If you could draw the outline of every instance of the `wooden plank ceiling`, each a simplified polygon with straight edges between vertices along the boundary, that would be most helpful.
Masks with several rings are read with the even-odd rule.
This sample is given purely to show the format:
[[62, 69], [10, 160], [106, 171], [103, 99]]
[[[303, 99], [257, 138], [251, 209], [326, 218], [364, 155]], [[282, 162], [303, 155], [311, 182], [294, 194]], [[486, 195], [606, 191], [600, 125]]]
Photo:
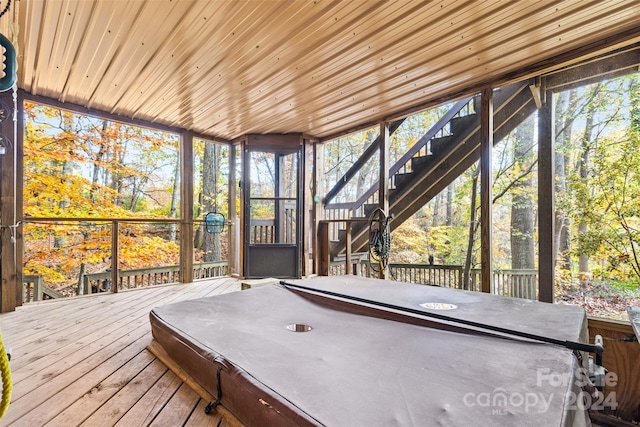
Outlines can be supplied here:
[[323, 138], [383, 120], [388, 120], [455, 96], [473, 93], [487, 83], [501, 83], [533, 76], [571, 62], [640, 40], [640, 2], [627, 0], [507, 1], [503, 0], [379, 1], [325, 1], [97, 0], [19, 0], [0, 21], [0, 29], [17, 42], [19, 59], [18, 86], [29, 93], [131, 118], [142, 119], [228, 140], [250, 133], [277, 133], [302, 132]]

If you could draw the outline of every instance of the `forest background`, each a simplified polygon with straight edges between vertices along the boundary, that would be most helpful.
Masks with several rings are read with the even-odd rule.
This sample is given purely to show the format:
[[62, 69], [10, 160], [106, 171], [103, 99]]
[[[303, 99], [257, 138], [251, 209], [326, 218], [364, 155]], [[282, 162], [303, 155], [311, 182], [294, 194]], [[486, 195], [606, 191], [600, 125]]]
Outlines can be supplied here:
[[[179, 219], [179, 143], [178, 136], [77, 114], [44, 105], [27, 103], [24, 151], [24, 211], [26, 217], [46, 217], [83, 218], [88, 220], [69, 224], [27, 222], [24, 231], [25, 241], [24, 274], [42, 275], [48, 286], [66, 295], [82, 294], [82, 275], [110, 269], [110, 225], [99, 218]], [[591, 315], [623, 318], [626, 305], [640, 305], [640, 137], [640, 75], [635, 74], [555, 94], [556, 168], [556, 238], [557, 256], [556, 301], [583, 305]], [[493, 225], [494, 270], [537, 270], [537, 119], [536, 112], [494, 147]], [[474, 165], [392, 233], [391, 263], [428, 264], [430, 254], [438, 265], [479, 265], [479, 222], [478, 165]], [[177, 264], [179, 258], [178, 231], [175, 222], [124, 223], [119, 236], [121, 247], [119, 268], [126, 269]], [[212, 211], [227, 212], [229, 146], [196, 140], [194, 151], [195, 220]], [[326, 193], [377, 137], [377, 127], [324, 143]], [[451, 106], [445, 105], [409, 117], [391, 137], [390, 155], [395, 163]], [[195, 261], [225, 260], [228, 235], [213, 235], [196, 226], [194, 238]], [[337, 196], [335, 202], [350, 202], [376, 181], [377, 158], [372, 160]]]

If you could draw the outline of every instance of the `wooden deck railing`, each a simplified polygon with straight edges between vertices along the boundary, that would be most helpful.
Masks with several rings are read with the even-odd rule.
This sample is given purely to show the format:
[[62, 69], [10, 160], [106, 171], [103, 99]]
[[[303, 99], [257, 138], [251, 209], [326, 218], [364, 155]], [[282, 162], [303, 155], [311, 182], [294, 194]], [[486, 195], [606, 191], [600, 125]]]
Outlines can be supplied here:
[[432, 285], [451, 288], [462, 288], [463, 267], [456, 265], [433, 265], [411, 264], [390, 264], [388, 268], [390, 276], [393, 280], [405, 282]]
[[[397, 281], [438, 286], [459, 289], [463, 289], [463, 267], [459, 265], [402, 264], [388, 264], [388, 278]], [[493, 276], [494, 294], [537, 300], [538, 270], [502, 270], [494, 270]], [[352, 266], [349, 272], [366, 277], [378, 277], [378, 273], [372, 269], [365, 256], [353, 256], [353, 264], [360, 263], [357, 268]], [[330, 275], [346, 274], [345, 257], [338, 257], [331, 262], [329, 271]], [[470, 272], [469, 291], [480, 291], [480, 269], [472, 269]]]
[[[180, 268], [177, 264], [170, 266], [165, 266], [126, 270], [120, 270], [118, 273], [119, 278], [118, 289], [126, 289], [178, 282]], [[85, 294], [108, 291], [111, 287], [111, 272], [108, 271], [99, 273], [85, 274], [83, 281], [83, 289]], [[223, 276], [227, 274], [227, 261], [219, 261], [217, 262], [211, 262], [194, 264], [193, 269], [193, 273], [194, 279], [200, 279], [218, 277]]]
[[249, 234], [250, 244], [262, 244], [285, 243], [290, 243], [295, 241], [295, 204], [286, 203], [283, 208], [281, 220], [279, 225], [277, 219], [251, 219], [250, 224], [250, 232]]
[[[161, 284], [174, 283], [179, 281], [179, 265], [165, 266], [118, 271], [118, 289], [124, 289], [151, 286]], [[59, 298], [64, 296], [44, 285], [41, 275], [23, 275], [24, 302], [37, 301], [48, 298]], [[88, 294], [111, 291], [111, 271], [87, 274], [83, 278], [83, 294]], [[193, 264], [193, 279], [204, 279], [224, 276], [228, 274], [228, 268], [227, 261], [219, 261]]]
[[42, 276], [36, 275], [23, 275], [23, 302], [40, 301], [46, 299], [54, 299], [63, 297], [63, 295], [56, 291], [44, 285], [43, 282]]

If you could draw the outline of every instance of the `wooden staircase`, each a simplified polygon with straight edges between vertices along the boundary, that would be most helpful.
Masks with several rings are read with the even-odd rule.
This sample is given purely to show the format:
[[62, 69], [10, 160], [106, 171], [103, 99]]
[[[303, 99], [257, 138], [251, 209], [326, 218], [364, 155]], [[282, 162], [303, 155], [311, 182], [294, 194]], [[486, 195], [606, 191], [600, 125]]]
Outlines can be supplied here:
[[[459, 101], [400, 159], [390, 168], [391, 186], [389, 197], [390, 213], [395, 216], [391, 224], [392, 230], [399, 226], [445, 188], [480, 158], [480, 120], [475, 108], [479, 98], [473, 97]], [[501, 88], [494, 93], [494, 144], [498, 142], [527, 118], [536, 108], [530, 89], [524, 81]], [[325, 208], [329, 211], [333, 208], [349, 209], [351, 219], [366, 218], [377, 206], [376, 200], [378, 183], [376, 183], [354, 203], [326, 204]], [[354, 223], [351, 232], [352, 252], [367, 251], [368, 237], [368, 226], [364, 222]], [[337, 240], [332, 242], [330, 246], [331, 255], [335, 256], [345, 251], [346, 245], [346, 230], [338, 230]], [[337, 185], [327, 196], [325, 203], [330, 200], [339, 190]], [[367, 151], [375, 151], [380, 144], [377, 139]], [[402, 122], [394, 122], [393, 130], [397, 129]], [[341, 187], [347, 180], [347, 174], [341, 181]], [[352, 176], [356, 173], [351, 170], [348, 174]]]

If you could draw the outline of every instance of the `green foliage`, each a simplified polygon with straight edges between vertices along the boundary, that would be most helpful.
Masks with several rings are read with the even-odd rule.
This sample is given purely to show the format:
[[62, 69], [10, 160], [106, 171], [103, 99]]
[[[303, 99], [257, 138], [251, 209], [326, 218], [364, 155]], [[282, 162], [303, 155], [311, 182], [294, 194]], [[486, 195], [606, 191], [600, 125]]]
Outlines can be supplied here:
[[585, 88], [583, 97], [585, 101], [582, 114], [593, 127], [590, 133], [575, 134], [575, 149], [567, 152], [569, 157], [573, 156], [575, 165], [568, 175], [569, 196], [560, 199], [560, 203], [573, 219], [574, 224], [580, 224], [580, 229], [574, 231], [574, 243], [572, 255], [590, 257], [594, 275], [602, 280], [637, 283], [640, 278], [640, 158], [637, 154], [640, 149], [640, 135], [639, 131], [640, 105], [638, 94], [638, 75], [631, 75]]
[[640, 134], [631, 127], [627, 133], [622, 135], [613, 134], [593, 148], [593, 161], [587, 178], [573, 184], [577, 205], [577, 213], [588, 226], [588, 230], [578, 235], [576, 252], [595, 257], [606, 257], [610, 276], [617, 279], [625, 279], [632, 275], [640, 280], [640, 158], [637, 154], [640, 150]]

